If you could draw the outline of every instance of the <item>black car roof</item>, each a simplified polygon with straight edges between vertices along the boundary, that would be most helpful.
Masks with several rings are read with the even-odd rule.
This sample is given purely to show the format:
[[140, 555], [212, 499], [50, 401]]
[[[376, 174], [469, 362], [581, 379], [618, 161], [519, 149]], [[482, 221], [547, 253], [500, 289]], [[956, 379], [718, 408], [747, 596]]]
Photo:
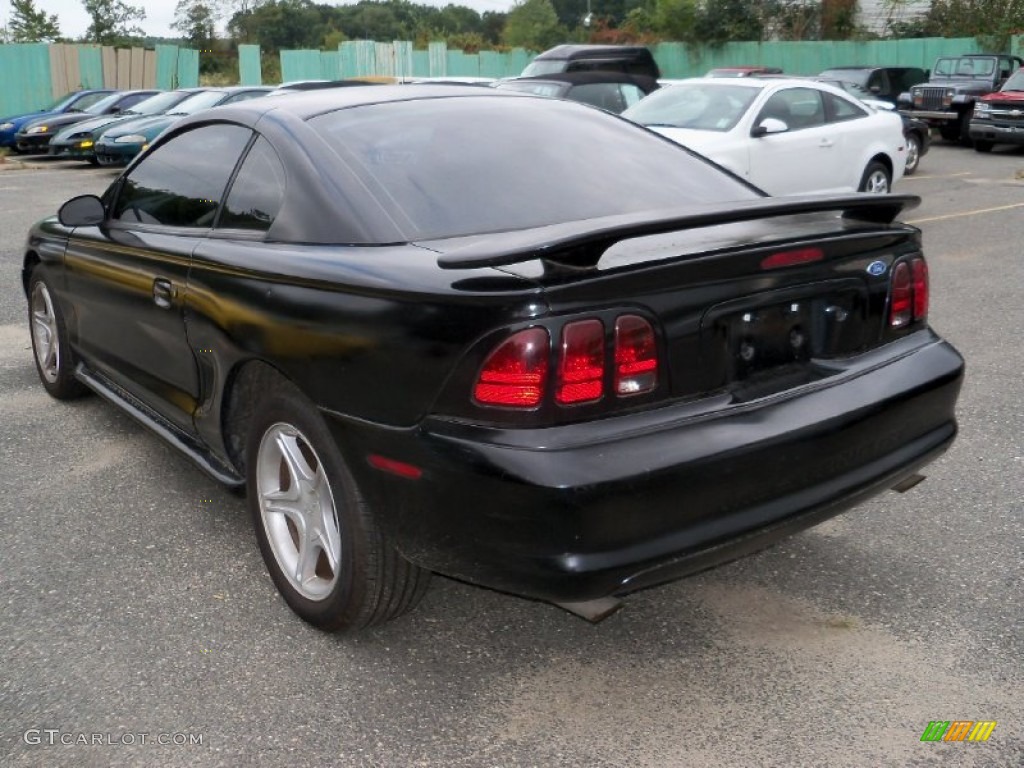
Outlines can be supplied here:
[[642, 46], [595, 45], [578, 44], [563, 44], [548, 50], [535, 57], [540, 60], [597, 57], [609, 55], [636, 54], [643, 52], [649, 52], [647, 48]]
[[547, 81], [560, 82], [575, 85], [598, 83], [627, 83], [639, 85], [646, 90], [654, 90], [657, 86], [657, 81], [652, 77], [644, 75], [636, 75], [615, 71], [586, 70], [581, 71], [554, 73], [541, 75], [511, 78], [508, 80], [513, 82], [522, 81], [528, 82]]
[[[234, 115], [248, 114], [251, 120], [271, 111], [290, 113], [303, 120], [334, 110], [381, 103], [439, 98], [494, 96], [507, 97], [530, 96], [491, 88], [481, 88], [470, 85], [440, 84], [418, 84], [414, 87], [410, 85], [376, 85], [364, 88], [356, 87], [320, 89], [293, 92], [286, 98], [255, 99], [231, 105], [231, 111], [222, 113]], [[188, 122], [202, 122], [202, 115], [197, 115], [198, 120], [189, 118]]]

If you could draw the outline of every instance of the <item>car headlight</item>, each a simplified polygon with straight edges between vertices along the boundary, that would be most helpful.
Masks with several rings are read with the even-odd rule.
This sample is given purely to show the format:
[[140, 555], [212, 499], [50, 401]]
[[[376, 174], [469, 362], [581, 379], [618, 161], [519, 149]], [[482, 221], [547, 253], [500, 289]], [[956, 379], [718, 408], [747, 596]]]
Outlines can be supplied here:
[[974, 117], [984, 119], [989, 119], [990, 117], [991, 107], [989, 103], [980, 101], [975, 103], [974, 110]]
[[146, 142], [146, 137], [140, 134], [131, 134], [114, 138], [114, 144], [140, 144]]
[[15, 129], [15, 124], [10, 122], [6, 122], [1, 124], [0, 125], [0, 131], [9, 131]]
[[46, 125], [40, 125], [38, 126], [34, 126], [30, 128], [25, 133], [29, 135], [35, 134], [39, 134], [48, 132], [49, 127]]

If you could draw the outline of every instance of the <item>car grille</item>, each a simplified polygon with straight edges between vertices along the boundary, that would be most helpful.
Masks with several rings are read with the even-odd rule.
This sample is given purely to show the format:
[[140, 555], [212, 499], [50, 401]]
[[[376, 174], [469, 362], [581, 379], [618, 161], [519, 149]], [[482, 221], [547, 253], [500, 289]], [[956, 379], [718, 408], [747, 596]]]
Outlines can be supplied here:
[[991, 118], [1006, 123], [1011, 123], [1015, 125], [1024, 125], [1024, 104], [1004, 105], [993, 104], [989, 114]]
[[940, 110], [945, 108], [943, 101], [946, 88], [919, 88], [914, 93], [915, 97], [920, 94], [922, 100], [920, 104], [917, 103], [917, 99], [915, 98], [915, 106], [925, 110]]

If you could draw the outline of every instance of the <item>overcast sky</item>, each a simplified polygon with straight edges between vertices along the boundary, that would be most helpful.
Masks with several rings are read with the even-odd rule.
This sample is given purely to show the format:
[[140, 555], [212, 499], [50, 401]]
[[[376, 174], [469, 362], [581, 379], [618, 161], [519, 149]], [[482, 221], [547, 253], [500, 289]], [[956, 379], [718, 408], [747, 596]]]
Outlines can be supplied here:
[[[36, 7], [50, 13], [57, 13], [62, 35], [69, 38], [78, 38], [84, 34], [90, 23], [81, 0], [37, 0]], [[146, 18], [138, 24], [148, 36], [161, 37], [173, 37], [177, 35], [171, 28], [174, 18], [174, 10], [177, 0], [125, 0], [130, 5], [142, 5], [146, 10]], [[480, 12], [489, 11], [507, 11], [513, 4], [513, 0], [463, 0], [454, 4], [469, 6]], [[0, 0], [0, 25], [6, 25], [12, 15], [9, 0]], [[449, 0], [412, 0], [418, 3], [442, 6], [449, 4]], [[344, 3], [331, 3], [340, 5]]]

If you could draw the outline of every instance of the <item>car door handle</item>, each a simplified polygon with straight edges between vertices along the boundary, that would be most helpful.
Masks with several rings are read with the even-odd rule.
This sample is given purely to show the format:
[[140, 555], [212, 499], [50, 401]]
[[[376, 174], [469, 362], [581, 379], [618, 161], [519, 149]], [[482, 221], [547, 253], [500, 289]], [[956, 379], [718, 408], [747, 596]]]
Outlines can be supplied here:
[[159, 307], [163, 309], [171, 309], [175, 293], [174, 289], [170, 281], [162, 278], [158, 278], [154, 280], [152, 292], [154, 303]]
[[834, 146], [834, 142], [829, 139], [822, 139], [819, 143], [819, 147], [824, 148], [830, 148]]

